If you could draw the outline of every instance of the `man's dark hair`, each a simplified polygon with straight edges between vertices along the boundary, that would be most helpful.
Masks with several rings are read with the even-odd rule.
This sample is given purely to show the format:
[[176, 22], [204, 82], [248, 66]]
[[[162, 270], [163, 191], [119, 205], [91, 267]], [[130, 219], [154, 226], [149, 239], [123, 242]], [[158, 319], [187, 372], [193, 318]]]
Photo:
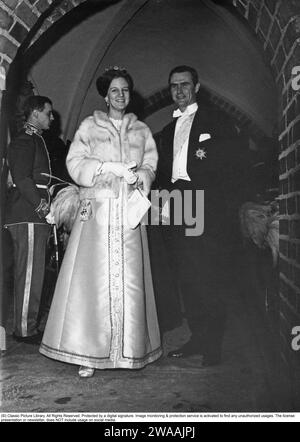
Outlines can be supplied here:
[[190, 73], [192, 77], [193, 84], [196, 85], [199, 81], [198, 75], [197, 71], [193, 68], [189, 66], [185, 65], [181, 65], [172, 69], [169, 75], [168, 83], [170, 84], [170, 81], [173, 74], [175, 73], [190, 72]]
[[49, 98], [45, 96], [34, 95], [27, 98], [24, 103], [23, 108], [25, 119], [27, 120], [31, 114], [34, 110], [42, 111], [43, 110], [46, 103], [50, 104], [52, 107], [52, 102]]
[[129, 91], [131, 94], [134, 86], [133, 80], [131, 76], [127, 71], [126, 69], [120, 68], [116, 66], [108, 69], [97, 79], [96, 84], [97, 89], [99, 94], [104, 98], [106, 97], [109, 87], [113, 79], [118, 78], [123, 78], [127, 81], [129, 89]]

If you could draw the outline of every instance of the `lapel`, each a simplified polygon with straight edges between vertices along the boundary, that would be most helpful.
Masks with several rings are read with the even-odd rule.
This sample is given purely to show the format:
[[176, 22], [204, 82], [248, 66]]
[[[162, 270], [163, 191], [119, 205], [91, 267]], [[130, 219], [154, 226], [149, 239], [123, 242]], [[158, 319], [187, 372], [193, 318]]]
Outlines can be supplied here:
[[[199, 140], [199, 135], [202, 133], [211, 132], [208, 114], [207, 109], [200, 106], [197, 111], [194, 118], [190, 132], [189, 141], [187, 163], [187, 170], [194, 161], [194, 153], [195, 149], [198, 144]], [[168, 172], [170, 176], [172, 173], [173, 160], [174, 142], [174, 135], [177, 118], [169, 124], [169, 125], [165, 127], [163, 134], [163, 143], [162, 147], [164, 151], [159, 154], [163, 155], [165, 164], [168, 166]]]
[[198, 144], [199, 144], [199, 134], [204, 133], [211, 132], [208, 129], [208, 120], [207, 113], [204, 108], [199, 107], [195, 115], [192, 125], [190, 133], [188, 150], [187, 165], [187, 169], [191, 163], [195, 159], [194, 154]]

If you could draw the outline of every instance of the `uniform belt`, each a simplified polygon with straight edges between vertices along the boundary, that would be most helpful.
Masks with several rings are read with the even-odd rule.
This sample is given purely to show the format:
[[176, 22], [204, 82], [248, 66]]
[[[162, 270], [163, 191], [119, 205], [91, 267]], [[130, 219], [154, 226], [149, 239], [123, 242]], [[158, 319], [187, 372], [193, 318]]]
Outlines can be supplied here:
[[[48, 186], [46, 185], [40, 184], [36, 184], [36, 187], [39, 188], [44, 189], [48, 189]], [[14, 184], [11, 186], [16, 187], [18, 187]]]

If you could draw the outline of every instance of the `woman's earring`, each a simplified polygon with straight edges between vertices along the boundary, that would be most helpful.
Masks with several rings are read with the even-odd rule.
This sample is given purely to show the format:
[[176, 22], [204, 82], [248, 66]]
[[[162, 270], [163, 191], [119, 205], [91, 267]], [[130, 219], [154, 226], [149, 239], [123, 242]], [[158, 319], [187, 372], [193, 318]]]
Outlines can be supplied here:
[[107, 107], [109, 107], [109, 103], [107, 97], [105, 100]]

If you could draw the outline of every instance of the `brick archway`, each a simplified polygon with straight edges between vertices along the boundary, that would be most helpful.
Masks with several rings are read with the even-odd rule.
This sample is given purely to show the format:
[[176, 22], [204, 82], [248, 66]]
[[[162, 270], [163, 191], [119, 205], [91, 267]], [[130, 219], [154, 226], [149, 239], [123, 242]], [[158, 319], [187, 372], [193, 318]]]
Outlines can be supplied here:
[[[278, 120], [280, 150], [279, 154], [280, 176], [280, 210], [281, 214], [280, 233], [280, 278], [281, 320], [281, 348], [282, 360], [290, 370], [296, 384], [294, 390], [300, 392], [300, 351], [291, 351], [291, 331], [294, 326], [300, 326], [300, 185], [300, 91], [295, 91], [292, 86], [292, 68], [300, 64], [300, 9], [299, 0], [215, 0], [215, 3], [227, 5], [240, 14], [249, 24], [264, 50], [266, 60], [270, 67], [277, 85], [279, 105]], [[0, 24], [2, 30], [0, 34], [0, 87], [0, 104], [1, 102], [1, 89], [4, 89], [4, 78], [21, 45], [25, 42], [34, 27], [35, 32], [28, 44], [29, 45], [36, 40], [51, 26], [68, 12], [86, 0], [2, 0], [0, 8]], [[299, 392], [295, 400], [300, 405], [300, 393]], [[116, 2], [105, 0], [106, 4]]]
[[8, 71], [9, 66], [13, 60], [19, 48], [26, 38], [33, 27], [37, 27], [35, 36], [32, 37], [32, 42], [40, 37], [45, 31], [66, 14], [85, 0], [3, 0], [0, 9], [0, 20], [2, 31], [0, 38], [0, 64]]

